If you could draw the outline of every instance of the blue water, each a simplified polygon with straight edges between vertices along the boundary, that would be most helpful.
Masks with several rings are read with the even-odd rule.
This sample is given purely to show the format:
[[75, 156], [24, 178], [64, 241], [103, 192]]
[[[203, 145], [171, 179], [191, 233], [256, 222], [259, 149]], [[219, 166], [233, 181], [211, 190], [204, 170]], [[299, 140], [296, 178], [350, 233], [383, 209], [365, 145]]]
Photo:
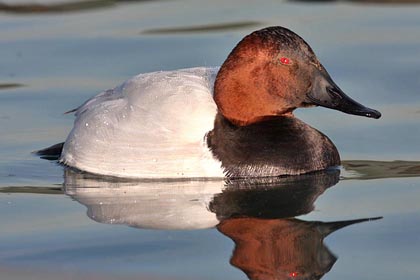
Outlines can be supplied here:
[[[419, 279], [420, 215], [420, 162], [420, 100], [419, 96], [420, 42], [420, 5], [390, 5], [337, 2], [219, 1], [206, 3], [195, 1], [116, 1], [114, 5], [70, 12], [29, 13], [0, 11], [0, 279], [249, 279], [290, 279], [293, 265], [301, 280], [315, 270], [322, 279]], [[220, 65], [234, 45], [246, 34], [268, 25], [280, 25], [291, 28], [308, 41], [338, 85], [353, 98], [382, 112], [383, 118], [375, 120], [352, 116], [321, 108], [298, 110], [297, 116], [329, 136], [340, 151], [344, 166], [338, 183], [338, 174], [326, 174], [329, 183], [311, 178], [297, 201], [290, 200], [284, 191], [302, 186], [301, 179], [264, 184], [260, 189], [243, 190], [217, 182], [176, 183], [110, 182], [75, 174], [52, 162], [33, 156], [32, 151], [63, 141], [72, 127], [73, 117], [62, 113], [78, 106], [88, 98], [141, 72], [200, 66]], [[329, 222], [374, 217], [383, 219], [350, 225], [327, 236], [320, 236], [321, 226], [311, 221]], [[258, 260], [262, 260], [271, 276], [251, 272], [259, 271]], [[268, 246], [256, 251], [251, 246], [255, 240]], [[241, 230], [252, 224], [250, 236], [241, 236]], [[230, 226], [237, 228], [233, 236], [224, 230]], [[1, 88], [2, 84], [18, 84], [22, 86]], [[241, 268], [236, 261], [248, 257]], [[288, 236], [303, 242], [294, 244]], [[26, 1], [7, 1], [12, 5]], [[248, 218], [235, 220], [239, 214]], [[268, 256], [273, 256], [274, 262], [267, 261]], [[48, 4], [60, 1], [39, 1]]]

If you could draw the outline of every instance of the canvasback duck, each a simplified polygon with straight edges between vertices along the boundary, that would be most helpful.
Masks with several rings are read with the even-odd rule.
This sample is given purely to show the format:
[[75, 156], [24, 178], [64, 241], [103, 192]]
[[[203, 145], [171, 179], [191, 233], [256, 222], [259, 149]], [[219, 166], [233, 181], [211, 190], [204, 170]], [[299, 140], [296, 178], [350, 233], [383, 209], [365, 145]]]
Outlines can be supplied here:
[[188, 178], [253, 177], [303, 174], [340, 165], [340, 159], [336, 147], [326, 136], [293, 116], [293, 110], [300, 107], [321, 106], [356, 115], [379, 118], [380, 112], [361, 105], [350, 98], [335, 84], [310, 47], [300, 36], [285, 28], [277, 26], [258, 30], [244, 37], [232, 51], [220, 68], [194, 68], [141, 74], [130, 79], [119, 86], [96, 95], [74, 110], [76, 117], [73, 128], [62, 146], [58, 146], [61, 155], [59, 162], [82, 171], [109, 176], [152, 179], [157, 178]]

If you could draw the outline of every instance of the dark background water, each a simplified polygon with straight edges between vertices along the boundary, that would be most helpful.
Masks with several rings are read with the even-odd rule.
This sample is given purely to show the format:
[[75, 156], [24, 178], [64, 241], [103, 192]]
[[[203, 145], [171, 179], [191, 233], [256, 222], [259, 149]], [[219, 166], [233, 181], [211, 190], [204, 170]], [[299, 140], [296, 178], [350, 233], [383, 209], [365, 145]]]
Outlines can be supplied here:
[[[420, 6], [415, 5], [339, 2], [227, 1], [83, 1], [72, 6], [58, 1], [40, 1], [44, 6], [16, 6], [27, 1], [0, 1], [0, 279], [185, 279], [248, 279], [243, 271], [230, 264], [230, 257], [248, 255], [262, 259], [270, 253], [281, 264], [286, 263], [283, 252], [295, 251], [293, 259], [300, 269], [315, 270], [310, 252], [323, 252], [324, 248], [311, 220], [324, 222], [383, 216], [381, 220], [356, 224], [334, 232], [325, 239], [325, 244], [338, 259], [323, 279], [419, 279], [420, 211], [419, 152], [420, 86]], [[131, 76], [143, 72], [191, 67], [220, 65], [234, 45], [245, 35], [256, 29], [272, 25], [282, 25], [295, 31], [309, 42], [338, 85], [353, 98], [384, 113], [380, 120], [365, 119], [319, 108], [298, 110], [298, 116], [330, 137], [339, 149], [346, 169], [341, 172], [341, 180], [334, 186], [322, 183], [320, 189], [303, 189], [301, 193], [306, 201], [296, 215], [306, 224], [293, 220], [285, 220], [281, 206], [282, 186], [302, 186], [301, 182], [265, 184], [262, 193], [228, 193], [223, 183], [155, 185], [116, 183], [111, 187], [100, 180], [81, 178], [64, 172], [62, 167], [34, 156], [32, 151], [64, 140], [72, 125], [73, 117], [63, 114], [104, 89], [113, 87]], [[243, 250], [235, 256], [233, 239], [244, 238], [227, 231], [233, 225], [238, 228], [254, 224], [255, 236], [247, 238]], [[258, 210], [257, 220], [233, 220], [219, 213]], [[313, 251], [306, 244], [302, 249], [285, 237], [291, 235], [298, 239], [306, 235], [317, 249]], [[253, 241], [272, 245], [258, 252], [245, 246]], [[255, 241], [262, 236], [256, 230], [280, 232], [275, 238]], [[77, 186], [102, 187], [89, 192], [78, 191]], [[283, 266], [264, 261], [272, 270]], [[315, 186], [319, 180], [312, 180], [304, 186]], [[278, 203], [266, 199], [267, 195], [279, 199]], [[285, 229], [296, 229], [293, 234]], [[218, 229], [214, 228], [223, 219]]]

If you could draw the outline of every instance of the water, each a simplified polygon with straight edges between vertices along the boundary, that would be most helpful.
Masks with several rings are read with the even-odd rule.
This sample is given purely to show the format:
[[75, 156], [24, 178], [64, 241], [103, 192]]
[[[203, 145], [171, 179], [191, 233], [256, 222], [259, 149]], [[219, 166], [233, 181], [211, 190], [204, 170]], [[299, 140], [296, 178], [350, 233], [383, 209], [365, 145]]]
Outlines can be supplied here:
[[[419, 279], [420, 214], [420, 184], [418, 178], [420, 174], [420, 107], [418, 70], [420, 66], [420, 5], [367, 4], [347, 2], [215, 1], [204, 3], [193, 1], [90, 1], [89, 5], [62, 5], [57, 1], [37, 1], [45, 8], [0, 7], [0, 259], [0, 279], [248, 279], [307, 279], [309, 274], [328, 279]], [[230, 186], [220, 182], [129, 182], [87, 177], [35, 156], [30, 152], [64, 140], [72, 125], [73, 117], [62, 113], [76, 107], [92, 95], [111, 87], [140, 72], [198, 66], [220, 65], [233, 46], [247, 33], [270, 24], [290, 27], [309, 42], [338, 85], [353, 98], [382, 112], [383, 116], [379, 121], [347, 115], [321, 108], [298, 110], [298, 116], [330, 137], [340, 151], [345, 170], [276, 181], [238, 182]], [[383, 219], [355, 223], [326, 235], [328, 228], [339, 227], [343, 223], [324, 223], [375, 217]], [[18, 4], [27, 2], [18, 0], [1, 3]]]

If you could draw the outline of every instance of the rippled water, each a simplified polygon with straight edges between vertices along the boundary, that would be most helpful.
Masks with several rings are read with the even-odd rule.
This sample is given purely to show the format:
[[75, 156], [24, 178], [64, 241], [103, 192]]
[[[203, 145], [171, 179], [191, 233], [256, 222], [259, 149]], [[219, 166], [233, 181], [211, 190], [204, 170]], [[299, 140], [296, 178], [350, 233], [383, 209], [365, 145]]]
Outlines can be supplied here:
[[[420, 126], [420, 6], [353, 2], [249, 1], [77, 1], [73, 3], [62, 1], [37, 1], [38, 5], [21, 6], [28, 1], [0, 1], [0, 279], [307, 279], [311, 277], [327, 279], [419, 279], [420, 215]], [[34, 156], [32, 151], [63, 141], [72, 126], [73, 117], [63, 114], [102, 90], [112, 87], [140, 72], [198, 66], [220, 65], [231, 49], [244, 35], [256, 29], [271, 25], [281, 25], [291, 28], [309, 42], [338, 85], [355, 99], [382, 112], [381, 120], [365, 119], [319, 108], [298, 110], [298, 116], [330, 137], [339, 149], [344, 169], [291, 178], [229, 182], [212, 181], [196, 182], [155, 182], [119, 181], [80, 174]]]

